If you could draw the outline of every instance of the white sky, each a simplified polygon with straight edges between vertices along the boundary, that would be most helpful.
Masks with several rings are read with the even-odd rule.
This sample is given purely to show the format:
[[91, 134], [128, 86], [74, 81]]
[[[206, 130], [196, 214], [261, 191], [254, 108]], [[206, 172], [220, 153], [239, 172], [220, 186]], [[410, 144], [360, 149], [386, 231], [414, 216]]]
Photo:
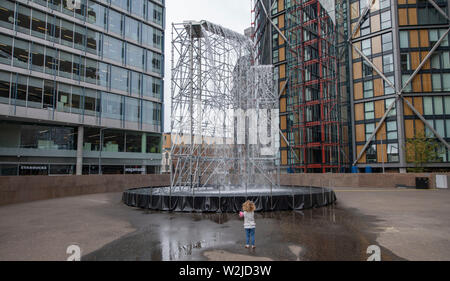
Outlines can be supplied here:
[[170, 89], [171, 81], [171, 43], [172, 23], [181, 23], [186, 20], [197, 20], [195, 21], [206, 20], [218, 24], [243, 34], [245, 29], [251, 26], [251, 0], [166, 0], [166, 20], [165, 43], [165, 70], [164, 87], [165, 119], [164, 131], [167, 132], [170, 130], [170, 101], [171, 93]]

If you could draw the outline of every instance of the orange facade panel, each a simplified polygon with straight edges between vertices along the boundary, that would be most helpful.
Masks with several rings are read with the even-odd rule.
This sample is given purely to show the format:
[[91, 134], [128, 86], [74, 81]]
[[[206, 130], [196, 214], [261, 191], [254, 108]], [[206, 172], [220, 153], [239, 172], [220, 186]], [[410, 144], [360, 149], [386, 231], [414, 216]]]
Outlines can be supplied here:
[[415, 8], [408, 8], [408, 24], [411, 25], [417, 25], [417, 9]]
[[[413, 111], [412, 111], [406, 103], [405, 101], [403, 106], [404, 110], [404, 115], [409, 116], [414, 115]], [[412, 105], [413, 104], [413, 100], [412, 97], [406, 97], [405, 99], [409, 101]]]
[[380, 96], [384, 95], [384, 86], [383, 81], [380, 77], [379, 79], [375, 79], [373, 80], [374, 86], [374, 95], [376, 96]]
[[284, 111], [285, 113], [287, 108], [286, 105], [286, 98], [284, 97], [282, 98], [280, 98], [280, 112], [284, 113]]
[[359, 142], [364, 142], [366, 140], [365, 137], [365, 128], [364, 124], [359, 124], [355, 126], [356, 141]]
[[[366, 153], [364, 153], [358, 162], [360, 164], [366, 163]], [[357, 146], [357, 157], [362, 150], [363, 148], [362, 144], [361, 146]]]
[[361, 121], [365, 119], [364, 116], [364, 103], [358, 103], [360, 104], [355, 104], [355, 120], [357, 121]]
[[362, 78], [362, 63], [360, 62], [355, 62], [357, 63], [353, 63], [353, 79], [358, 79]]
[[362, 82], [359, 82], [354, 84], [354, 99], [356, 100], [363, 99], [363, 89]]
[[407, 14], [407, 9], [405, 8], [400, 8], [399, 10], [398, 8], [399, 21], [399, 25], [402, 26], [408, 25]]
[[281, 165], [286, 165], [288, 164], [287, 157], [287, 152], [286, 150], [282, 150], [281, 153]]
[[405, 137], [408, 139], [414, 138], [414, 120], [405, 120]]

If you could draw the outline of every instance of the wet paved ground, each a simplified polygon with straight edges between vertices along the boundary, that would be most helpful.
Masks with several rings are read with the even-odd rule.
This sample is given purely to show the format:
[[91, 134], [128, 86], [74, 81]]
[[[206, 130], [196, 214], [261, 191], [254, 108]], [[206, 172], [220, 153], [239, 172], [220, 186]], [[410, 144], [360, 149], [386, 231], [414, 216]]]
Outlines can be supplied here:
[[121, 194], [100, 194], [43, 201], [0, 207], [0, 260], [63, 260], [67, 259], [66, 248], [72, 244], [79, 244], [82, 250], [82, 260], [367, 260], [366, 250], [369, 245], [377, 245], [381, 247], [382, 260], [425, 259], [450, 260], [450, 191], [378, 189], [336, 189], [338, 204], [330, 207], [299, 212], [289, 212], [261, 213], [256, 215], [256, 250], [244, 249], [245, 237], [241, 219], [235, 214], [204, 214], [151, 212], [125, 206], [120, 202]]

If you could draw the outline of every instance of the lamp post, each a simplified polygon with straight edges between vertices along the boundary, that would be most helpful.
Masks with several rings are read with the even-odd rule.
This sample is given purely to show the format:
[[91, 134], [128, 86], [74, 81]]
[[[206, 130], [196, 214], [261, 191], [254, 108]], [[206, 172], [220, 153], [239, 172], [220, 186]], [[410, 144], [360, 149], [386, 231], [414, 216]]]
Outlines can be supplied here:
[[383, 133], [381, 137], [381, 145], [382, 161], [382, 172], [384, 175], [385, 171], [385, 165], [384, 152], [383, 141], [383, 137], [386, 137], [386, 134]]

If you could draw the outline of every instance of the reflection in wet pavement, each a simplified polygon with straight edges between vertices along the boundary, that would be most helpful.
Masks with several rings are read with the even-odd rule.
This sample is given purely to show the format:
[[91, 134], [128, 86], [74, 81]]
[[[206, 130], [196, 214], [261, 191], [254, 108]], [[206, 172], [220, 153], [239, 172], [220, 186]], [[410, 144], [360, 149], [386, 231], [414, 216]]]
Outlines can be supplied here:
[[[134, 210], [136, 215], [128, 218], [130, 222], [137, 230], [83, 257], [83, 260], [206, 260], [215, 258], [222, 260], [236, 259], [243, 260], [265, 259], [282, 260], [367, 260], [366, 248], [371, 245], [376, 245], [377, 225], [377, 218], [370, 216], [360, 215], [357, 211], [349, 209], [342, 209], [337, 206], [330, 206], [324, 208], [300, 211], [261, 213], [256, 213], [256, 250], [244, 249], [245, 238], [243, 222], [237, 214], [181, 213], [170, 213]], [[401, 259], [382, 247], [382, 260], [401, 260]]]

